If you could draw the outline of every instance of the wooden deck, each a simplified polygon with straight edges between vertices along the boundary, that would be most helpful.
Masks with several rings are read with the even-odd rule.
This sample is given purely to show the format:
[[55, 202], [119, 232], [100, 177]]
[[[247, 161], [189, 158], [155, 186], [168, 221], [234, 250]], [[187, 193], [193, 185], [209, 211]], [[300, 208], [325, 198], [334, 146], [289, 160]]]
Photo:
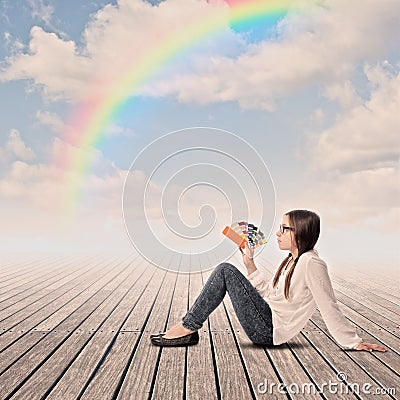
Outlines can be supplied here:
[[[317, 309], [301, 334], [286, 344], [275, 347], [254, 346], [246, 337], [233, 311], [229, 298], [212, 314], [200, 333], [200, 344], [186, 348], [159, 348], [151, 345], [148, 334], [160, 331], [179, 321], [198, 294], [209, 273], [179, 274], [157, 269], [141, 258], [132, 256], [128, 258], [82, 257], [46, 257], [21, 261], [4, 261], [0, 269], [0, 399], [214, 399], [396, 399], [400, 399], [400, 291], [398, 281], [380, 275], [371, 277], [360, 271], [348, 271], [346, 278], [337, 273], [331, 274], [335, 292], [343, 312], [365, 341], [381, 343], [390, 349], [385, 353], [342, 350], [331, 337]], [[270, 275], [275, 269], [265, 259], [261, 264]], [[231, 261], [239, 266], [241, 261], [237, 258]]]

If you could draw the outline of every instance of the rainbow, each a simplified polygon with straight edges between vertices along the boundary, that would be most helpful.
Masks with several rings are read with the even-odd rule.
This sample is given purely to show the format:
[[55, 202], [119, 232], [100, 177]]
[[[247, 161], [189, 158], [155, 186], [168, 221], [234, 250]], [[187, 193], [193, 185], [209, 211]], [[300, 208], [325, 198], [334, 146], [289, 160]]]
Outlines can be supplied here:
[[[283, 17], [294, 4], [295, 0], [225, 0], [226, 7], [215, 7], [215, 14], [205, 20], [198, 20], [190, 21], [184, 28], [184, 34], [180, 31], [167, 37], [156, 47], [151, 49], [139, 60], [135, 60], [135, 64], [103, 95], [84, 102], [77, 109], [74, 113], [69, 124], [74, 132], [72, 143], [76, 146], [85, 149], [93, 148], [98, 144], [107, 128], [127, 101], [132, 98], [141, 85], [148, 82], [160, 68], [198, 43], [215, 35], [229, 26], [237, 26], [243, 23], [250, 24], [261, 20], [277, 21]], [[66, 206], [71, 205], [70, 199], [78, 197], [83, 180], [75, 178], [86, 174], [90, 168], [92, 160], [85, 155], [85, 151], [81, 155], [70, 159], [61, 160], [67, 170], [71, 172], [69, 175], [71, 182], [66, 184], [68, 192], [65, 196]], [[210, 7], [214, 6], [211, 1], [207, 1]]]

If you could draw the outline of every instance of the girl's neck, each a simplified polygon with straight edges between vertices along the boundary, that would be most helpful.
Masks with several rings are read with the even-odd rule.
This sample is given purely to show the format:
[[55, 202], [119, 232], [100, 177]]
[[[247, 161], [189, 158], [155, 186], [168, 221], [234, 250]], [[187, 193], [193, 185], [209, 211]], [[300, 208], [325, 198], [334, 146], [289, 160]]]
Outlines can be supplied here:
[[297, 249], [292, 249], [291, 252], [293, 259], [296, 259], [298, 256], [298, 249], [296, 248]]

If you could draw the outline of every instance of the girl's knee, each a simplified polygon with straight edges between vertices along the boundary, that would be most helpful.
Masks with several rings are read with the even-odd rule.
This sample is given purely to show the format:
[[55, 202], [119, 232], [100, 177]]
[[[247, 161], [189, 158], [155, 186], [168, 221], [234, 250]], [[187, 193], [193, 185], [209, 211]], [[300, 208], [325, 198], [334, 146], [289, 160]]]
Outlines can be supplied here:
[[226, 270], [226, 269], [233, 270], [231, 269], [237, 270], [236, 266], [233, 265], [233, 264], [226, 262], [222, 262], [224, 263], [221, 263], [215, 268], [221, 270], [219, 269]]

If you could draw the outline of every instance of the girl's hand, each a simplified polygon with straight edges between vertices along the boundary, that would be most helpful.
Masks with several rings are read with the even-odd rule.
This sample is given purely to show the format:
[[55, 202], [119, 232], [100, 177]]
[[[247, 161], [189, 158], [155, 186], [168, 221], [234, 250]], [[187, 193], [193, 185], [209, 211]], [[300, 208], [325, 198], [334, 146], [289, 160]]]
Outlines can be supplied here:
[[386, 352], [387, 350], [385, 347], [377, 344], [372, 344], [364, 342], [361, 342], [356, 348], [356, 350], [363, 350], [373, 352], [371, 351], [376, 350], [382, 352]]
[[240, 252], [241, 251], [244, 264], [246, 267], [249, 275], [257, 269], [254, 263], [253, 257], [254, 255], [254, 249], [249, 247], [247, 242], [245, 242], [245, 251], [243, 251], [243, 249], [239, 247]]

